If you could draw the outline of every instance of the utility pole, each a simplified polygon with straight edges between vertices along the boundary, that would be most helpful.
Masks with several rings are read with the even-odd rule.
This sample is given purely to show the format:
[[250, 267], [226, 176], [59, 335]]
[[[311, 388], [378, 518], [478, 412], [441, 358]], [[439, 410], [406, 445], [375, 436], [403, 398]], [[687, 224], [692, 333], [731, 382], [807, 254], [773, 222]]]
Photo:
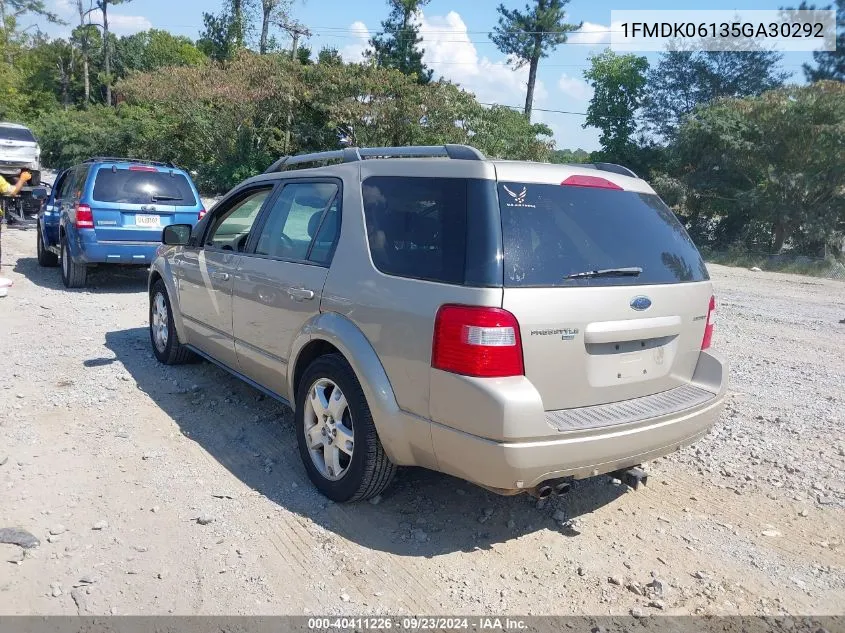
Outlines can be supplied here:
[[[295, 62], [297, 58], [299, 36], [310, 36], [310, 31], [298, 22], [293, 22], [282, 26], [282, 28], [290, 33], [292, 37], [292, 47], [290, 53], [291, 62]], [[289, 108], [287, 118], [284, 147], [284, 152], [287, 156], [290, 150], [291, 129], [293, 121], [293, 98], [288, 96]]]

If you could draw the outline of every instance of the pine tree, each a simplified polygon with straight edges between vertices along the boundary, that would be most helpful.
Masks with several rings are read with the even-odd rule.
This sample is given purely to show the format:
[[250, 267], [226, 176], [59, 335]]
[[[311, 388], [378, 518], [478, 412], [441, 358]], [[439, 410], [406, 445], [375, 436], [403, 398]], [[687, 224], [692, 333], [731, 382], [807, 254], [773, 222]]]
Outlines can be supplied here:
[[[845, 81], [845, 0], [836, 0], [836, 22], [837, 26], [836, 51], [813, 51], [813, 58], [816, 65], [815, 67], [805, 63], [803, 69], [806, 77], [809, 82], [824, 80], [832, 80]], [[813, 5], [809, 6], [802, 3], [801, 9], [813, 9]], [[833, 8], [828, 5], [827, 9]]]
[[570, 0], [534, 0], [533, 4], [526, 5], [524, 12], [507, 10], [502, 3], [497, 10], [500, 15], [498, 25], [489, 36], [501, 52], [511, 56], [517, 69], [529, 64], [529, 73], [524, 114], [530, 120], [533, 103], [537, 71], [539, 60], [567, 40], [567, 34], [580, 28], [582, 24], [569, 24], [565, 22], [566, 16], [564, 9]]
[[414, 19], [414, 14], [430, 1], [428, 0], [387, 0], [391, 10], [388, 19], [382, 22], [382, 32], [374, 36], [370, 41], [371, 50], [367, 54], [378, 66], [397, 69], [407, 75], [416, 75], [418, 83], [425, 84], [431, 80], [433, 72], [422, 61], [424, 50], [418, 46], [422, 41], [419, 35], [419, 26]]

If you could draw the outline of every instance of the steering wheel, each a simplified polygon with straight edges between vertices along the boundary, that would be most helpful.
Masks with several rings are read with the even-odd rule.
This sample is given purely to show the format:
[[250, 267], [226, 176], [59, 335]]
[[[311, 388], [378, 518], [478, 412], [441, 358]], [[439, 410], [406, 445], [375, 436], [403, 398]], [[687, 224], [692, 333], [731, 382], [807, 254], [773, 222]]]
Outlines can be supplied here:
[[293, 240], [288, 236], [283, 233], [280, 233], [280, 240], [282, 244], [282, 248], [286, 250], [293, 251], [295, 247]]
[[245, 248], [249, 235], [250, 234], [245, 234], [236, 240], [235, 245], [235, 250], [238, 252], [243, 252]]

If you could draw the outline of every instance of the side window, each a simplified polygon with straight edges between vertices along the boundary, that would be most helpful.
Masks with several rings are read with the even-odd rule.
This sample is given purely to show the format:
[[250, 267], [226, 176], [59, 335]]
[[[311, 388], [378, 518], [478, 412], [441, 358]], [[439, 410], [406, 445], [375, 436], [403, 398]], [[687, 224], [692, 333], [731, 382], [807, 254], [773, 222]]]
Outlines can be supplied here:
[[52, 191], [53, 196], [52, 196], [54, 200], [61, 200], [62, 195], [61, 194], [69, 172], [65, 171], [54, 181]]
[[335, 199], [329, 207], [322, 222], [312, 245], [308, 260], [320, 264], [327, 265], [330, 263], [334, 248], [339, 232], [340, 219], [338, 197], [335, 197]]
[[385, 274], [462, 285], [465, 280], [467, 225], [467, 183], [466, 179], [398, 177], [370, 177], [363, 182], [362, 189], [370, 255], [376, 268]]
[[73, 185], [75, 180], [76, 172], [76, 168], [71, 168], [65, 172], [65, 176], [62, 182], [61, 188], [57, 196], [64, 201], [69, 201], [72, 196]]
[[[324, 264], [328, 262], [338, 226], [337, 217], [338, 212], [336, 198], [338, 188], [336, 184], [327, 182], [303, 183], [286, 184], [271, 210], [258, 241], [255, 253], [278, 258], [303, 261], [309, 259], [317, 263]], [[313, 256], [309, 258], [309, 251]]]
[[215, 217], [211, 228], [206, 237], [205, 246], [209, 248], [237, 251], [243, 251], [251, 229], [263, 204], [272, 190], [271, 186], [250, 193], [237, 201], [230, 207], [221, 211], [219, 217]]
[[78, 167], [77, 170], [76, 179], [73, 194], [78, 199], [83, 193], [87, 184], [87, 179], [90, 172], [90, 165], [85, 164]]

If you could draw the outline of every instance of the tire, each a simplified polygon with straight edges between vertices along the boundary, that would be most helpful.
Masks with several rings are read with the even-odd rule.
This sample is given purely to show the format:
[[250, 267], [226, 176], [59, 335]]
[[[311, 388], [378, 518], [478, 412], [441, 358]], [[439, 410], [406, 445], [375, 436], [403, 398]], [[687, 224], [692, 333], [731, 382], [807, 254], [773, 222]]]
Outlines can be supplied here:
[[88, 269], [85, 264], [78, 264], [74, 262], [68, 250], [66, 237], [62, 235], [60, 243], [60, 256], [62, 283], [68, 288], [81, 288], [86, 286]]
[[41, 227], [39, 223], [36, 234], [37, 236], [37, 260], [39, 265], [43, 267], [56, 267], [59, 263], [59, 259], [56, 254], [46, 249], [44, 245]]
[[[319, 357], [309, 365], [301, 379], [296, 398], [295, 426], [301, 459], [312, 482], [323, 495], [336, 502], [352, 502], [374, 497], [386, 489], [395, 475], [396, 467], [386, 455], [377, 433], [368, 404], [360, 384], [348, 362], [340, 354], [330, 354]], [[323, 411], [337, 413], [333, 399], [336, 388], [345, 396], [346, 407], [337, 420], [321, 421], [321, 416], [310, 401], [309, 394], [316, 389], [322, 390], [323, 402], [330, 402]], [[340, 461], [333, 461], [341, 470], [333, 477], [326, 474], [332, 470], [325, 452], [330, 449], [327, 443], [343, 442], [337, 438], [349, 437], [351, 431], [352, 440], [351, 455], [343, 451], [339, 451]]]
[[150, 339], [155, 357], [162, 363], [166, 365], [174, 365], [187, 363], [195, 358], [194, 353], [179, 341], [174, 324], [172, 307], [166, 287], [163, 281], [159, 279], [154, 283], [150, 293], [149, 322]]

